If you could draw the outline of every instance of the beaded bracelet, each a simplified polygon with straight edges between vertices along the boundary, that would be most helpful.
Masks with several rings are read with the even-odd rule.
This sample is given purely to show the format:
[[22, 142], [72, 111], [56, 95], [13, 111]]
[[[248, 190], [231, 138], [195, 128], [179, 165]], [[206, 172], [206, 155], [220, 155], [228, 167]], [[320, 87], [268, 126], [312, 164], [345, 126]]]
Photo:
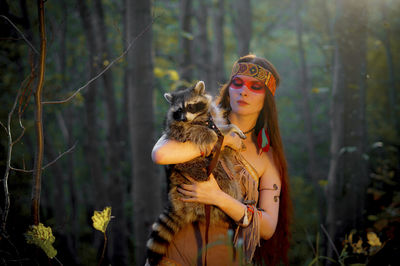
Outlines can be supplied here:
[[260, 216], [262, 215], [260, 210], [259, 210], [253, 205], [246, 205], [246, 209], [245, 209], [243, 217], [237, 222], [238, 225], [242, 227], [247, 227], [251, 222], [254, 216], [254, 213], [258, 214]]

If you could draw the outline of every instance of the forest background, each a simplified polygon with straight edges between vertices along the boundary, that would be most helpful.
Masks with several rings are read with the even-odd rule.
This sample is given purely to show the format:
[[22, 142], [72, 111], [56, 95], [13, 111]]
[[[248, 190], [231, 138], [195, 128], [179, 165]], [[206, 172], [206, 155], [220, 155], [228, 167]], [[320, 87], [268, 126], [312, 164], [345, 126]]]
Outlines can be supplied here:
[[233, 61], [250, 52], [270, 60], [279, 71], [282, 81], [276, 95], [280, 129], [288, 162], [294, 211], [290, 257], [290, 265], [353, 264], [386, 265], [399, 259], [400, 186], [399, 95], [400, 79], [400, 0], [186, 0], [126, 1], [108, 0], [10, 1], [0, 0], [0, 138], [1, 142], [0, 165], [1, 174], [0, 213], [0, 265], [27, 265], [48, 263], [45, 253], [26, 242], [26, 234], [30, 225], [42, 223], [52, 229], [57, 260], [65, 265], [93, 265], [100, 261], [104, 242], [102, 234], [92, 227], [92, 213], [111, 205], [113, 217], [106, 230], [108, 242], [103, 261], [104, 265], [143, 265], [145, 243], [151, 224], [159, 213], [166, 198], [166, 182], [163, 167], [151, 163], [151, 148], [160, 136], [168, 104], [163, 97], [163, 93], [191, 84], [196, 80], [204, 80], [208, 91], [215, 95], [220, 85], [227, 81]]

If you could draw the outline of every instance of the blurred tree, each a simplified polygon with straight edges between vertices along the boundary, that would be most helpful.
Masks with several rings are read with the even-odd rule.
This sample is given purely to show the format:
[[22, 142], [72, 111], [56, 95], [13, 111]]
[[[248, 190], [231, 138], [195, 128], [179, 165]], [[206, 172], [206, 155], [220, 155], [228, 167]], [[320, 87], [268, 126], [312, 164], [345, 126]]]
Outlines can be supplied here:
[[151, 151], [154, 144], [153, 130], [153, 123], [154, 119], [153, 110], [153, 68], [152, 43], [152, 29], [151, 2], [146, 0], [137, 0], [135, 1], [127, 1], [127, 33], [129, 42], [136, 38], [135, 44], [135, 48], [128, 53], [127, 60], [127, 72], [129, 77], [128, 84], [128, 123], [132, 156], [132, 161], [131, 165], [133, 173], [132, 190], [132, 197], [134, 205], [134, 229], [135, 265], [143, 265], [145, 261], [145, 250], [147, 238], [152, 224], [159, 213], [161, 209], [160, 183], [151, 159]]
[[180, 0], [180, 11], [179, 18], [180, 30], [179, 39], [180, 53], [178, 54], [179, 62], [179, 72], [181, 80], [188, 82], [191, 82], [193, 78], [193, 70], [194, 66], [192, 52], [193, 54], [193, 42], [192, 21], [191, 23], [193, 13], [192, 6], [192, 0]]
[[[118, 218], [111, 225], [112, 234], [110, 235], [110, 239], [108, 252], [112, 264], [119, 265], [127, 265], [127, 243], [125, 215], [124, 206], [125, 198], [123, 178], [121, 174], [121, 161], [119, 156], [123, 154], [123, 148], [120, 144], [120, 137], [118, 124], [116, 102], [112, 68], [102, 75], [103, 84], [104, 90], [103, 99], [106, 105], [106, 122], [107, 126], [106, 145], [106, 161], [108, 172], [107, 185], [110, 202], [113, 214]], [[94, 3], [94, 12], [90, 15], [94, 17], [96, 34], [95, 35], [96, 41], [99, 45], [99, 54], [101, 66], [108, 66], [111, 55], [107, 33], [108, 31], [105, 22], [103, 7], [101, 0], [96, 0]]]
[[209, 1], [207, 0], [202, 0], [198, 2], [197, 10], [195, 12], [195, 16], [197, 21], [198, 29], [198, 34], [196, 34], [194, 41], [195, 51], [196, 70], [197, 74], [196, 79], [205, 81], [206, 88], [209, 92], [210, 78], [212, 67], [210, 60], [210, 47], [208, 35]]
[[299, 70], [300, 81], [298, 87], [300, 91], [302, 111], [301, 109], [303, 119], [306, 138], [306, 148], [308, 156], [308, 163], [306, 173], [313, 183], [316, 189], [319, 190], [318, 179], [315, 158], [315, 151], [314, 136], [312, 128], [313, 123], [312, 114], [309, 97], [309, 93], [311, 85], [305, 51], [303, 41], [303, 23], [300, 14], [302, 10], [302, 6], [305, 1], [301, 0], [293, 0], [295, 10], [294, 14], [296, 32], [298, 48], [298, 54], [300, 61], [300, 72]]
[[[99, 94], [99, 92], [95, 89], [99, 87], [99, 81], [95, 81], [90, 84], [87, 90], [83, 95], [85, 102], [86, 125], [87, 129], [87, 139], [85, 147], [86, 159], [88, 162], [88, 166], [93, 183], [98, 185], [95, 191], [94, 208], [98, 209], [104, 206], [107, 202], [107, 195], [104, 186], [106, 184], [105, 177], [101, 162], [101, 158], [99, 150], [100, 148], [100, 139], [98, 129], [98, 113], [96, 105], [96, 100]], [[99, 52], [99, 45], [96, 41], [94, 29], [93, 16], [91, 16], [86, 1], [77, 0], [77, 5], [80, 17], [86, 38], [86, 43], [89, 54], [89, 74], [88, 79], [95, 76], [100, 70], [101, 63], [98, 56]]]
[[[337, 4], [335, 26], [335, 59], [333, 73], [333, 82], [331, 110], [331, 159], [326, 193], [327, 197], [327, 217], [326, 222], [330, 236], [334, 241], [335, 245], [339, 248], [344, 237], [351, 229], [362, 227], [366, 187], [368, 183], [368, 175], [366, 170], [365, 149], [366, 140], [365, 119], [366, 53], [366, 36], [367, 10], [365, 1], [349, 0], [339, 0]], [[333, 248], [328, 246], [328, 257], [334, 257]]]
[[387, 1], [379, 1], [379, 8], [381, 12], [381, 21], [383, 24], [383, 31], [377, 32], [374, 34], [383, 44], [385, 51], [386, 58], [388, 71], [388, 81], [387, 92], [389, 103], [389, 118], [392, 125], [397, 132], [400, 132], [400, 123], [399, 118], [396, 114], [396, 110], [399, 108], [396, 105], [396, 101], [398, 93], [398, 88], [396, 85], [395, 69], [393, 53], [391, 45], [392, 31], [390, 24], [387, 20], [388, 16], [388, 5]]
[[225, 83], [226, 80], [224, 66], [224, 54], [225, 50], [224, 39], [225, 2], [224, 0], [213, 0], [212, 16], [213, 34], [213, 40], [212, 44], [211, 53], [212, 54], [210, 64], [211, 62], [211, 75], [209, 88], [213, 94], [217, 94], [219, 86], [217, 85]]
[[250, 40], [251, 42], [253, 24], [252, 17], [252, 9], [251, 0], [235, 0], [230, 3], [230, 8], [231, 16], [233, 21], [232, 25], [235, 36], [235, 41], [237, 45], [237, 52], [238, 56], [244, 56], [250, 52]]

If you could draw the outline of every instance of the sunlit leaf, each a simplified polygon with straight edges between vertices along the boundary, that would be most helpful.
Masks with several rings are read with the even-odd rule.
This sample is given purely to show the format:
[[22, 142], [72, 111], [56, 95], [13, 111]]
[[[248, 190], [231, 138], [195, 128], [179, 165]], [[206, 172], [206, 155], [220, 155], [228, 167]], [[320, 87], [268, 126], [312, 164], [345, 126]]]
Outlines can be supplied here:
[[353, 252], [359, 254], [365, 253], [364, 252], [364, 250], [362, 246], [363, 242], [362, 239], [359, 239], [358, 242], [352, 245], [353, 249]]
[[368, 232], [367, 234], [368, 244], [372, 246], [377, 246], [379, 247], [383, 244], [380, 241], [379, 237], [373, 232]]
[[104, 233], [105, 233], [106, 230], [109, 222], [111, 218], [111, 207], [107, 207], [102, 211], [94, 211], [94, 215], [92, 216], [93, 226], [96, 229]]
[[179, 75], [177, 71], [175, 70], [168, 70], [168, 74], [171, 80], [175, 81], [179, 80]]
[[51, 245], [55, 242], [55, 237], [53, 236], [52, 231], [50, 227], [46, 227], [41, 223], [40, 222], [38, 226], [34, 225], [30, 226], [30, 228], [25, 234], [26, 242], [29, 244], [34, 244], [41, 248], [46, 254], [49, 258], [53, 258], [57, 255], [57, 250]]
[[161, 68], [157, 67], [154, 68], [154, 73], [155, 77], [160, 78], [164, 76], [164, 72]]

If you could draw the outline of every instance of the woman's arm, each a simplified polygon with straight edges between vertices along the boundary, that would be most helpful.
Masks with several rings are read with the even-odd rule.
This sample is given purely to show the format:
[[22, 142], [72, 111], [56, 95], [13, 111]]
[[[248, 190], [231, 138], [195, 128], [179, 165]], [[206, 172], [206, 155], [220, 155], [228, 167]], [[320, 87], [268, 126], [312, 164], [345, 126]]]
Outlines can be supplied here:
[[[260, 179], [260, 190], [258, 207], [263, 209], [260, 224], [260, 238], [267, 239], [271, 238], [275, 231], [278, 219], [279, 207], [279, 197], [281, 184], [279, 174], [272, 157], [272, 150], [266, 155], [266, 169]], [[187, 202], [198, 202], [200, 203], [214, 205], [218, 207], [235, 221], [240, 221], [248, 207], [221, 190], [216, 181], [213, 175], [210, 175], [210, 180], [203, 182], [196, 182], [195, 180], [191, 179], [192, 184], [182, 184], [178, 191], [185, 196], [180, 200]], [[253, 219], [259, 219], [259, 215], [254, 215]], [[274, 190], [274, 184], [276, 184], [278, 189]], [[278, 196], [276, 202], [274, 196]]]
[[[266, 155], [266, 167], [264, 172], [260, 179], [260, 183], [259, 187], [260, 189], [258, 207], [263, 209], [260, 230], [260, 234], [261, 238], [266, 239], [271, 238], [275, 231], [278, 220], [279, 208], [279, 197], [281, 188], [281, 184], [279, 172], [273, 158], [272, 154], [273, 150], [271, 149]], [[278, 187], [275, 191], [274, 187]]]
[[[163, 165], [170, 164], [174, 164], [183, 163], [191, 160], [195, 158], [203, 155], [197, 145], [190, 141], [182, 142], [167, 139], [164, 134], [157, 142], [153, 148], [152, 153], [152, 158], [153, 162]], [[236, 150], [240, 149], [242, 146], [242, 140], [235, 134], [233, 133], [224, 137], [224, 141], [222, 146], [229, 146]], [[215, 143], [210, 144], [210, 151], [215, 144]]]
[[176, 164], [186, 162], [191, 160], [202, 155], [201, 154], [199, 147], [190, 141], [182, 142], [167, 139], [164, 134], [157, 142], [153, 148], [152, 153], [152, 158], [153, 162], [163, 165], [170, 164]]

